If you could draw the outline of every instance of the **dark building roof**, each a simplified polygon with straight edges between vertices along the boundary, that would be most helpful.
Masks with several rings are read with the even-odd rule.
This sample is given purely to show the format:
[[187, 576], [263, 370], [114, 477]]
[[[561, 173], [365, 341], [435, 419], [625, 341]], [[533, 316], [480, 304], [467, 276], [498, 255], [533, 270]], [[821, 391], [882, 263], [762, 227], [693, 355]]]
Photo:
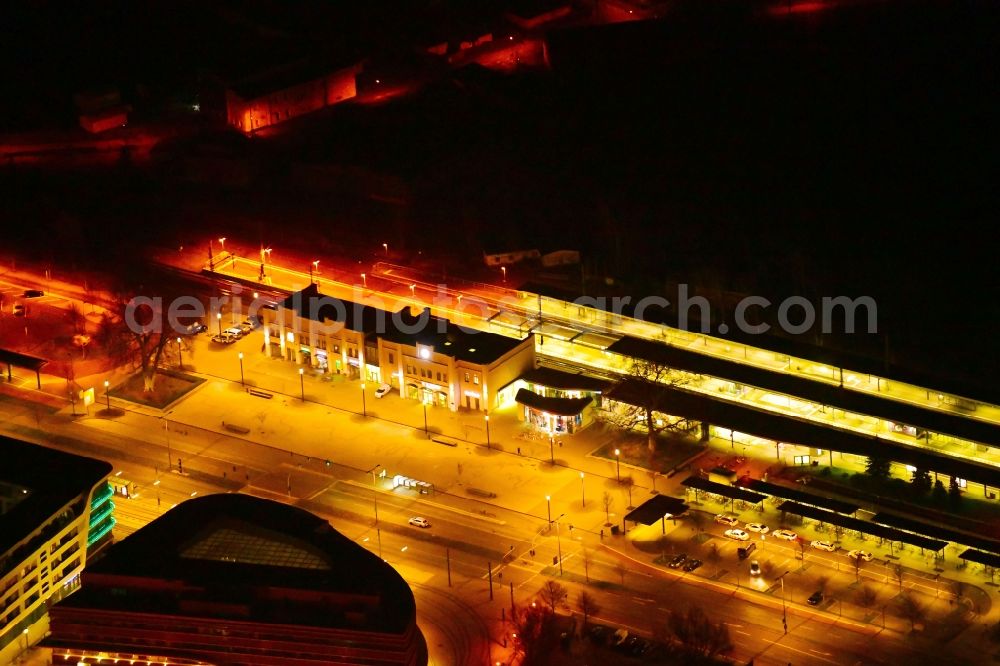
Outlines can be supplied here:
[[389, 326], [393, 314], [385, 310], [321, 294], [317, 285], [313, 284], [298, 292], [291, 294], [280, 304], [283, 308], [293, 311], [301, 318], [319, 322], [326, 320], [340, 323], [349, 330], [366, 334], [377, 333], [385, 330]]
[[81, 590], [60, 602], [60, 607], [229, 619], [269, 624], [326, 627], [349, 630], [402, 634], [414, 623], [415, 603], [407, 584], [392, 567], [332, 528], [326, 521], [300, 508], [240, 494], [219, 494], [186, 501], [109, 549], [104, 557], [84, 570]]
[[575, 416], [581, 413], [591, 401], [591, 397], [577, 398], [566, 398], [541, 396], [527, 389], [520, 388], [515, 396], [515, 402], [540, 411], [561, 416]]
[[681, 482], [684, 486], [719, 495], [732, 499], [758, 504], [764, 501], [766, 497], [760, 494], [737, 486], [733, 486], [714, 482], [708, 479], [697, 476], [690, 476]]
[[813, 506], [802, 505], [791, 501], [787, 501], [778, 506], [778, 510], [827, 523], [892, 541], [910, 544], [926, 550], [937, 552], [943, 549], [947, 545], [946, 541], [934, 539], [919, 534], [915, 534], [860, 519], [842, 515]]
[[896, 462], [959, 477], [996, 488], [1000, 486], [1000, 468], [966, 459], [938, 454], [932, 450], [905, 445], [892, 441], [768, 411], [674, 388], [633, 379], [625, 379], [606, 394], [608, 398], [633, 405], [648, 404], [650, 391], [659, 393], [654, 404], [664, 405], [669, 414], [693, 420], [702, 421], [771, 440], [866, 456], [876, 451]]
[[425, 308], [418, 316], [405, 309], [392, 315], [386, 331], [379, 336], [388, 341], [413, 346], [419, 344], [433, 348], [435, 352], [480, 365], [487, 365], [494, 362], [519, 346], [524, 340], [466, 328], [439, 317], [430, 314], [430, 310]]
[[265, 95], [283, 90], [324, 77], [346, 67], [357, 63], [361, 60], [356, 54], [345, 52], [335, 59], [326, 58], [322, 59], [307, 58], [264, 69], [248, 76], [230, 85], [230, 89], [243, 100], [252, 100]]
[[882, 418], [895, 422], [982, 443], [1000, 442], [1000, 425], [918, 406], [805, 378], [752, 366], [653, 341], [625, 336], [608, 347], [608, 351], [665, 365], [690, 372], [731, 380], [737, 383], [777, 392], [825, 405], [833, 406], [860, 414]]
[[860, 508], [855, 504], [822, 496], [796, 489], [759, 480], [753, 480], [745, 486], [758, 492], [774, 497], [794, 501], [798, 503], [824, 508], [845, 515], [853, 514]]
[[567, 372], [547, 367], [537, 367], [522, 374], [519, 379], [557, 390], [574, 391], [602, 392], [610, 389], [613, 383], [603, 379], [596, 378], [581, 374]]
[[[4, 558], [12, 547], [75, 500], [81, 499], [76, 515], [82, 514], [94, 486], [110, 474], [113, 468], [109, 463], [63, 452], [0, 435], [0, 482], [22, 490], [23, 500], [8, 502], [6, 511], [0, 511], [0, 576], [6, 569]], [[10, 557], [12, 563], [16, 557]]]
[[889, 527], [967, 546], [994, 554], [1000, 554], [1000, 541], [967, 533], [941, 526], [890, 513], [880, 512], [872, 517], [872, 522]]

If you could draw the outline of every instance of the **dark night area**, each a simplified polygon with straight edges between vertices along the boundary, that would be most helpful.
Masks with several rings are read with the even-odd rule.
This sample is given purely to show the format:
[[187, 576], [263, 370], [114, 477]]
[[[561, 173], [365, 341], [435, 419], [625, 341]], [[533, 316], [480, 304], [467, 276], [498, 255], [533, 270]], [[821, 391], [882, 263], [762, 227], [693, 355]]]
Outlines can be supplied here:
[[[288, 12], [269, 2], [234, 5], [186, 3], [140, 11], [135, 4], [104, 2], [68, 10], [43, 2], [5, 11], [5, 125], [12, 130], [73, 123], [72, 93], [114, 84], [161, 136], [146, 161], [123, 152], [105, 166], [4, 168], [5, 223], [21, 246], [38, 257], [102, 265], [141, 239], [183, 245], [210, 220], [222, 227], [360, 258], [384, 236], [441, 272], [473, 275], [482, 251], [523, 246], [579, 250], [595, 289], [631, 294], [666, 293], [676, 283], [687, 283], [695, 293], [875, 297], [879, 307], [880, 335], [805, 340], [877, 357], [936, 374], [967, 376], [996, 365], [997, 354], [982, 354], [997, 318], [993, 218], [996, 208], [996, 6], [988, 2], [863, 2], [780, 18], [771, 5], [748, 3], [680, 3], [662, 21], [556, 28], [547, 37], [550, 68], [507, 74], [473, 64], [443, 72], [408, 48], [447, 18], [463, 25], [476, 19], [444, 3], [389, 4], [305, 3]], [[212, 119], [212, 76], [299, 54], [330, 59], [345, 51], [368, 53], [373, 72], [418, 72], [420, 90], [388, 101], [348, 104], [290, 121], [259, 141], [219, 127]], [[211, 183], [190, 166], [200, 159], [215, 165]], [[202, 114], [190, 119], [176, 109], [202, 98]], [[502, 2], [478, 12], [488, 18]]]

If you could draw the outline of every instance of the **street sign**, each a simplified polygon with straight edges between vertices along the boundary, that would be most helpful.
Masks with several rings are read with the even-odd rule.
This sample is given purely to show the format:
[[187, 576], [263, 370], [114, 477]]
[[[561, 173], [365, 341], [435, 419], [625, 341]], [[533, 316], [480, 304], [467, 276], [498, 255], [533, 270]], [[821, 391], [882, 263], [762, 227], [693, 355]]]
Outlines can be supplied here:
[[95, 399], [95, 392], [93, 387], [83, 390], [79, 391], [79, 397], [82, 399], [85, 406], [89, 406], [94, 403]]

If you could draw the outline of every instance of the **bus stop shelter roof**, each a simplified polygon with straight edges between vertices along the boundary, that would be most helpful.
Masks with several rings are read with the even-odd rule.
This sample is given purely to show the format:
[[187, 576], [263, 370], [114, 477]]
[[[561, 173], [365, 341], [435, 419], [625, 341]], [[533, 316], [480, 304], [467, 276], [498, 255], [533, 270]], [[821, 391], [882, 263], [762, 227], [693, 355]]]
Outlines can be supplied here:
[[819, 507], [843, 514], [853, 514], [858, 510], [858, 506], [850, 503], [821, 496], [801, 490], [759, 480], [753, 480], [747, 487], [763, 494], [800, 503]]
[[46, 359], [22, 353], [7, 349], [0, 348], [0, 363], [8, 364], [18, 367], [29, 369], [37, 373], [49, 361]]
[[688, 508], [687, 504], [681, 499], [663, 495], [658, 495], [651, 498], [634, 509], [625, 516], [626, 521], [648, 525], [653, 525], [667, 516], [677, 516], [683, 514]]
[[896, 542], [901, 542], [934, 552], [942, 550], [947, 544], [946, 542], [907, 532], [875, 523], [839, 514], [819, 508], [786, 501], [778, 507], [779, 511], [784, 511], [809, 518]]
[[696, 476], [691, 476], [682, 481], [682, 485], [699, 490], [723, 496], [732, 499], [744, 501], [756, 504], [762, 502], [767, 498], [764, 495], [742, 488], [714, 482], [704, 478]]
[[959, 555], [959, 558], [971, 562], [977, 563], [996, 568], [1000, 568], [1000, 555], [984, 552], [973, 549], [968, 549]]
[[873, 522], [893, 528], [925, 535], [942, 540], [959, 544], [982, 551], [1000, 554], [1000, 541], [969, 534], [942, 526], [935, 525], [888, 513], [878, 513], [872, 518]]

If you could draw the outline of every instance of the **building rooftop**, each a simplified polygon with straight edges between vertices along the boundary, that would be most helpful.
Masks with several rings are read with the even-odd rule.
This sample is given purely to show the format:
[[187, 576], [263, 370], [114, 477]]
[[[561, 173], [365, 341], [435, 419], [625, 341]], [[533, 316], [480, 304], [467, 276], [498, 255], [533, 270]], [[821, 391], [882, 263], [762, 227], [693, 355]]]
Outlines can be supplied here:
[[446, 319], [431, 315], [429, 309], [424, 309], [418, 316], [405, 309], [391, 317], [387, 331], [380, 336], [388, 341], [412, 346], [421, 345], [431, 347], [435, 352], [453, 357], [458, 360], [483, 365], [492, 363], [519, 346], [524, 340], [466, 328], [453, 323]]
[[412, 623], [416, 606], [407, 584], [392, 567], [332, 528], [326, 521], [302, 509], [241, 494], [219, 494], [186, 501], [122, 541], [112, 546], [104, 557], [84, 571], [82, 589], [59, 604], [70, 608], [101, 609], [169, 615], [183, 614], [216, 619], [238, 619], [270, 624], [287, 624], [403, 634]]
[[319, 322], [327, 320], [340, 323], [350, 330], [363, 333], [376, 333], [386, 329], [393, 315], [388, 311], [325, 295], [319, 292], [317, 285], [313, 284], [289, 296], [279, 304], [280, 307], [293, 311], [301, 318]]
[[110, 474], [113, 468], [109, 463], [56, 450], [0, 435], [0, 455], [4, 461], [0, 468], [0, 576], [6, 571], [7, 564], [20, 559], [18, 545], [40, 526], [83, 495], [83, 501], [77, 511], [82, 512], [85, 508], [91, 489]]

